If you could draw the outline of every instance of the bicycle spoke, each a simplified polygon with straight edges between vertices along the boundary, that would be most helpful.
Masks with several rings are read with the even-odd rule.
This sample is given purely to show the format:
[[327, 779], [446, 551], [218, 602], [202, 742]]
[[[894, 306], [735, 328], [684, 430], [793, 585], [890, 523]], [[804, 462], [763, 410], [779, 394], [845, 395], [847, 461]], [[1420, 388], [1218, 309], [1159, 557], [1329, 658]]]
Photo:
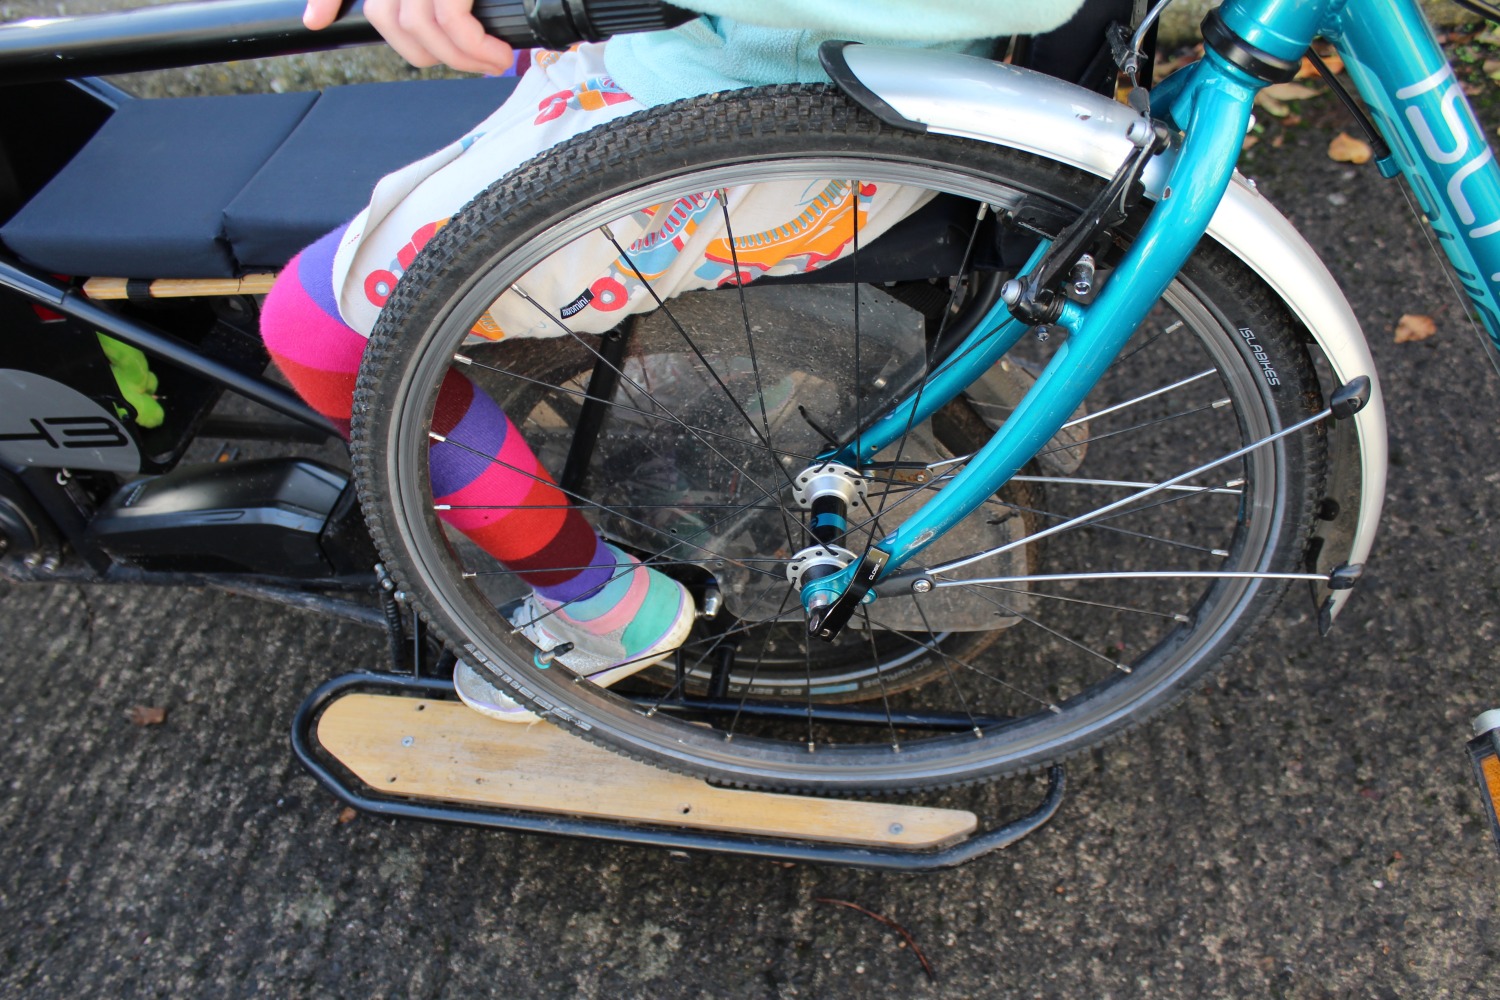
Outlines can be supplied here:
[[1231, 402], [1226, 398], [1208, 404], [1145, 421], [1128, 427], [1091, 436], [1078, 441], [1046, 449], [1037, 453], [1038, 457], [1077, 449], [1104, 440], [1139, 431], [1147, 428], [1216, 409]]
[[1093, 412], [1085, 416], [1071, 420], [1063, 425], [1063, 429], [1068, 429], [1135, 406], [1148, 400], [1193, 383], [1208, 376], [1218, 374], [1216, 369], [1205, 370], [1149, 392]]
[[556, 324], [578, 343], [609, 367], [625, 382], [633, 387], [664, 412], [679, 426], [708, 448], [711, 452], [748, 480], [752, 486], [761, 492], [762, 497], [769, 498], [774, 496], [742, 468], [702, 438], [695, 428], [690, 426], [652, 395], [648, 389], [629, 377], [622, 369], [608, 361], [600, 352], [567, 326], [551, 316], [541, 304], [516, 285], [511, 288], [550, 321]]
[[956, 586], [973, 587], [980, 584], [1003, 584], [1014, 583], [1116, 580], [1125, 581], [1202, 579], [1207, 580], [1278, 580], [1318, 582], [1327, 583], [1330, 577], [1327, 573], [1194, 570], [1164, 570], [1160, 571], [1109, 571], [1021, 575], [977, 578], [964, 580], [940, 580], [933, 582], [936, 589]]
[[1162, 618], [1185, 624], [1191, 620], [1185, 614], [1162, 612], [1048, 593], [1032, 589], [1020, 590], [991, 583], [985, 583], [974, 580], [955, 581], [955, 585], [973, 586], [1021, 595], [1101, 608], [1102, 609]]
[[1171, 334], [1184, 327], [1183, 321], [1177, 320], [1164, 329], [1154, 334], [1143, 343], [1117, 359], [1112, 365], [1112, 369], [1122, 367], [1125, 363], [1143, 352], [1161, 338]]
[[[1079, 528], [1104, 530], [1156, 543], [1203, 553], [1209, 555], [1222, 558], [1229, 555], [1228, 551], [1221, 548], [1210, 548], [1149, 533], [1125, 528], [1104, 523], [1112, 518], [1150, 508], [1154, 505], [1145, 506], [1094, 520], [1081, 524]], [[1033, 508], [991, 498], [985, 501], [986, 505], [993, 505], [1046, 517], [1060, 519], [1066, 519], [1069, 515]], [[1171, 497], [1174, 501], [1180, 497]]]
[[752, 370], [760, 412], [765, 445], [768, 450], [775, 453], [765, 401], [765, 392], [755, 348], [753, 332], [748, 313], [748, 307], [744, 291], [743, 273], [740, 267], [726, 191], [720, 187], [715, 193], [720, 203], [734, 274], [734, 278]]
[[[1066, 485], [1080, 485], [1135, 489], [1146, 488], [1156, 484], [1144, 481], [1094, 479], [1088, 478], [1017, 475], [1010, 481], [1015, 482]], [[1243, 480], [1237, 480], [1220, 487], [1205, 487], [1186, 485], [1176, 485], [1166, 488], [1171, 492], [1194, 493], [1207, 493], [1237, 496], [1243, 495]]]
[[[771, 635], [768, 629], [762, 640], [761, 651], [749, 676], [742, 686], [742, 691], [738, 706], [729, 723], [728, 731], [725, 735], [725, 741], [732, 740], [741, 715], [754, 685], [756, 677], [769, 649]], [[776, 617], [779, 618], [786, 613], [788, 601], [792, 599], [793, 591], [789, 586], [784, 594]]]
[[1017, 618], [1092, 656], [1105, 662], [1126, 675], [1132, 673], [1131, 667], [1091, 648], [1079, 641], [1041, 623], [1029, 616], [1008, 606], [1003, 602], [988, 597], [981, 593], [980, 595], [1007, 614]]
[[[969, 708], [967, 700], [953, 670], [952, 658], [934, 646], [923, 644], [925, 648], [935, 652], [941, 657], [950, 683], [959, 699], [962, 710], [969, 719], [972, 728], [976, 736], [983, 736], [982, 730], [975, 720], [972, 712]], [[922, 605], [922, 600], [914, 595], [913, 604], [922, 620], [924, 627], [929, 635], [935, 635], [931, 627], [930, 621]]]
[[[478, 362], [462, 354], [454, 354], [454, 360], [460, 363], [508, 377], [524, 383], [536, 385], [558, 393], [583, 399], [591, 398], [586, 391], [563, 386]], [[677, 423], [671, 417], [662, 413], [655, 413], [613, 399], [599, 401], [614, 409], [649, 419]], [[788, 459], [805, 464], [810, 464], [816, 460], [813, 456], [767, 448], [768, 453], [780, 459]], [[703, 427], [694, 427], [697, 432], [707, 436], [727, 439], [743, 446], [747, 443], [741, 437], [725, 432]]]
[[899, 752], [901, 748], [892, 717], [884, 675], [884, 669], [866, 606], [861, 605], [859, 609], [863, 618], [874, 664], [881, 691], [881, 699], [890, 735], [891, 750]]
[[946, 572], [990, 556], [997, 555], [1061, 532], [1119, 509], [1139, 500], [1242, 457], [1259, 448], [1318, 424], [1329, 416], [1329, 411], [1325, 409], [1319, 413], [1170, 479], [1052, 527], [1027, 536], [1014, 542], [959, 560], [952, 561], [930, 569], [930, 573]]
[[906, 638], [951, 662], [957, 662], [966, 672], [975, 674], [1032, 702], [1055, 714], [1061, 712], [1061, 708], [1054, 703], [1038, 697], [1004, 680], [975, 667], [972, 663], [961, 661], [954, 661], [936, 646], [923, 643], [900, 630], [882, 624], [883, 629]]

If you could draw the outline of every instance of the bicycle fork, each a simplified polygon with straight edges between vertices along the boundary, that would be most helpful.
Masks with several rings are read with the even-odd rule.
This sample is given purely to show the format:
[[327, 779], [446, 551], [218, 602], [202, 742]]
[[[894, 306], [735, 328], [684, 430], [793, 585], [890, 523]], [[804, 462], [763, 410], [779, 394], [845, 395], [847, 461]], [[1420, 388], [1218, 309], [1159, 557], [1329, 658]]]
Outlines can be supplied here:
[[[800, 582], [809, 634], [831, 642], [861, 604], [874, 599], [874, 588], [997, 492], [1071, 417], [1180, 270], [1204, 233], [1231, 179], [1259, 89], [1295, 70], [1321, 19], [1323, 4], [1300, 5], [1290, 26], [1278, 15], [1275, 32], [1260, 23], [1241, 0], [1231, 0], [1223, 15], [1210, 15], [1220, 42], [1210, 41], [1204, 58], [1158, 88], [1158, 102], [1165, 105], [1168, 119], [1185, 134], [1160, 199], [1105, 287], [1090, 305], [1065, 300], [1053, 313], [1069, 335], [1008, 419], [947, 485], [899, 527], [838, 572]], [[1023, 318], [990, 315], [915, 396], [903, 402], [827, 460], [856, 466], [956, 395], [1017, 342], [1030, 324]], [[1337, 415], [1352, 414], [1369, 394], [1352, 385], [1336, 396]], [[1154, 128], [1144, 117], [1132, 129], [1132, 141], [1138, 146]], [[937, 572], [999, 553], [995, 551], [932, 570]], [[1245, 42], [1247, 35], [1271, 46], [1269, 53]], [[1027, 275], [1040, 265], [1041, 249], [1026, 268]]]

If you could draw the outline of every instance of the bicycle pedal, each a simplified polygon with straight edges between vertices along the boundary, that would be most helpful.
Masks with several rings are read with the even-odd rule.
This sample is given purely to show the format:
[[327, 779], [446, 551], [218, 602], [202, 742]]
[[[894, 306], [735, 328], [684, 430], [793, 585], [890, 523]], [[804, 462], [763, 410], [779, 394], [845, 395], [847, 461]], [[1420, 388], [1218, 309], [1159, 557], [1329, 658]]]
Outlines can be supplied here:
[[1467, 745], [1474, 775], [1483, 796], [1490, 831], [1498, 849], [1500, 846], [1500, 708], [1482, 713], [1473, 721], [1476, 735]]

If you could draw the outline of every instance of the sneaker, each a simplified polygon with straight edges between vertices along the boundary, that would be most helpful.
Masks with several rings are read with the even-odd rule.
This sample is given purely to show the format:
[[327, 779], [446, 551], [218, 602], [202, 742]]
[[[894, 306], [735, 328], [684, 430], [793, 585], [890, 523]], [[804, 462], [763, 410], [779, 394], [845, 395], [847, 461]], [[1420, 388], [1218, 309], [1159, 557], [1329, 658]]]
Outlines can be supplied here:
[[520, 704], [493, 684], [476, 669], [461, 659], [456, 666], [453, 679], [454, 688], [462, 702], [472, 709], [490, 718], [507, 722], [528, 724], [540, 721], [540, 717]]
[[[693, 599], [684, 586], [656, 570], [640, 565], [634, 557], [610, 546], [621, 565], [636, 564], [636, 570], [612, 581], [593, 597], [564, 606], [532, 592], [510, 614], [510, 622], [543, 652], [571, 643], [571, 649], [558, 655], [554, 661], [600, 686], [609, 686], [666, 658], [686, 640], [697, 614]], [[526, 723], [537, 721], [538, 716], [517, 703], [472, 666], [460, 661], [454, 676], [455, 689], [462, 701], [482, 714], [502, 721]]]

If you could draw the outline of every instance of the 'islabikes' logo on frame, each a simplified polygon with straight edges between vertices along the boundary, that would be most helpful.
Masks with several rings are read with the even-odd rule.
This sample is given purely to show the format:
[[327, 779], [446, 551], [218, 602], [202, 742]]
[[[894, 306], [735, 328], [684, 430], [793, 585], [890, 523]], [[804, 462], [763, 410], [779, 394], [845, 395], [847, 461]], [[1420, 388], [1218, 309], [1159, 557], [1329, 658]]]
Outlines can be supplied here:
[[1240, 327], [1237, 332], [1243, 338], [1256, 361], [1260, 367], [1264, 378], [1269, 386], [1279, 386], [1281, 382], [1270, 357], [1255, 338], [1254, 331], [1247, 327]]
[[[1487, 142], [1476, 138], [1484, 134], [1474, 122], [1450, 66], [1445, 65], [1423, 80], [1395, 91], [1397, 101], [1409, 101], [1442, 87], [1442, 91], [1438, 98], [1438, 112], [1447, 135], [1440, 140], [1423, 109], [1413, 104], [1405, 107], [1405, 114], [1426, 156], [1435, 164], [1446, 165], [1466, 160], [1446, 182], [1446, 195], [1462, 226], [1473, 226], [1479, 220], [1463, 188], [1466, 182], [1495, 158]], [[1468, 234], [1469, 239], [1478, 239], [1500, 232], [1500, 218], [1471, 229]]]

